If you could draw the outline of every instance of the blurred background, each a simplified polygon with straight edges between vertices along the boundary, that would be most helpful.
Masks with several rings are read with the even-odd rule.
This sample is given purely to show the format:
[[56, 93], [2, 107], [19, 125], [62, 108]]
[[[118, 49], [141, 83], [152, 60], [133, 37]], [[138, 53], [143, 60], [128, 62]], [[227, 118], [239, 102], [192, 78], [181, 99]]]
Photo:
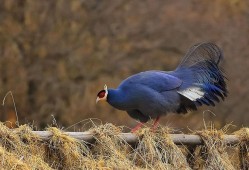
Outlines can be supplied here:
[[121, 126], [132, 127], [137, 123], [124, 112], [116, 110], [106, 103], [95, 104], [97, 92], [103, 89], [104, 83], [111, 87], [117, 87], [122, 80], [131, 75], [146, 70], [173, 70], [190, 47], [198, 42], [211, 41], [219, 45], [223, 50], [225, 58], [223, 66], [229, 80], [228, 83], [229, 95], [225, 102], [221, 102], [215, 107], [203, 107], [195, 112], [184, 115], [169, 115], [163, 118], [160, 123], [178, 129], [199, 129], [204, 127], [204, 122], [213, 121], [217, 128], [222, 127], [226, 124], [231, 123], [237, 128], [249, 125], [249, 47], [249, 1], [237, 0], [218, 0], [214, 1], [184, 0], [146, 0], [142, 1], [124, 0], [109, 0], [105, 1], [93, 0], [59, 0], [55, 1], [47, 0], [1, 0], [0, 11], [0, 98], [1, 104], [0, 121], [16, 122], [16, 108], [20, 124], [29, 123], [40, 129], [55, 124], [61, 127], [72, 129], [83, 128], [91, 117], [95, 123], [104, 123], [109, 122]]

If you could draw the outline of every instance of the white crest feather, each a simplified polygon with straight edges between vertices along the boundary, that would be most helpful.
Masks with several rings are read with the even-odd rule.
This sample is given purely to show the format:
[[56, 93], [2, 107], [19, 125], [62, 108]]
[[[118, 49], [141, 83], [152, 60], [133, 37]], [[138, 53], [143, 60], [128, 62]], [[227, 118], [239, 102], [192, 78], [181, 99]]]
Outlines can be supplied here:
[[108, 88], [106, 84], [104, 86], [105, 93], [106, 91], [106, 97], [108, 94]]
[[198, 99], [202, 98], [204, 96], [205, 92], [203, 92], [201, 88], [197, 87], [191, 87], [189, 88], [188, 88], [182, 91], [178, 91], [178, 93], [180, 93], [182, 95], [186, 97], [192, 101], [196, 101]]

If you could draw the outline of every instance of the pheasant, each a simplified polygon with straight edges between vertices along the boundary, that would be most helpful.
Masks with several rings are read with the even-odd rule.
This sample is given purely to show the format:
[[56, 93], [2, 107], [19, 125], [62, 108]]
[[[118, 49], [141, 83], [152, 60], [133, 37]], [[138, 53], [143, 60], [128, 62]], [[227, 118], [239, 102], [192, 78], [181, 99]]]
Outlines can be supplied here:
[[142, 125], [151, 119], [154, 119], [153, 129], [157, 128], [160, 117], [165, 115], [168, 113], [186, 113], [191, 110], [197, 110], [197, 107], [204, 105], [213, 106], [221, 100], [223, 100], [227, 95], [226, 78], [222, 70], [219, 65], [223, 57], [223, 53], [217, 45], [208, 42], [204, 42], [195, 45], [187, 52], [178, 66], [174, 71], [166, 71], [154, 70], [142, 72], [133, 75], [122, 81], [120, 85], [115, 89], [108, 89], [106, 85], [104, 87], [97, 95], [96, 103], [99, 101], [107, 101], [112, 106], [117, 109], [125, 111], [133, 118], [141, 122], [136, 127], [131, 130], [134, 132], [141, 128]]

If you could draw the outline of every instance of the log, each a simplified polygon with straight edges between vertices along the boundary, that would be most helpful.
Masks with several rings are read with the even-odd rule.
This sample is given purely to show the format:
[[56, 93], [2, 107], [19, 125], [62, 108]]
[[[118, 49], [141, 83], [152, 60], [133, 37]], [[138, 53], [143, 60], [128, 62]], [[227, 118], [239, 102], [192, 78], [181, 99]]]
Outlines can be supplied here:
[[[202, 145], [203, 143], [203, 141], [199, 135], [183, 134], [170, 134], [170, 136], [175, 144], [178, 145]], [[64, 132], [64, 134], [65, 134], [76, 139], [81, 140], [88, 143], [93, 143], [95, 142], [94, 133], [92, 132]], [[121, 133], [120, 132], [119, 137], [128, 143], [131, 144], [137, 143], [139, 141], [139, 137], [134, 134], [130, 133]], [[225, 134], [224, 139], [225, 144], [232, 145], [237, 144], [240, 142], [239, 138], [235, 135], [226, 135]], [[52, 132], [48, 131], [33, 131], [33, 133], [37, 135], [43, 140], [49, 140], [52, 136], [53, 135]]]

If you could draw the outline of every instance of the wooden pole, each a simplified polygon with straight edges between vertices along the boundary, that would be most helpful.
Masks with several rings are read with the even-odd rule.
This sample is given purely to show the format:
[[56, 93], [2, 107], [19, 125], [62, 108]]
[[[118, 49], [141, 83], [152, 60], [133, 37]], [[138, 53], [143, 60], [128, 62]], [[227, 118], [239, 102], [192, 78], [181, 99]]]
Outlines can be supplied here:
[[[203, 143], [203, 141], [199, 135], [195, 135], [179, 134], [170, 134], [170, 136], [175, 144], [178, 145], [202, 145]], [[64, 134], [65, 134], [76, 139], [84, 141], [90, 143], [94, 143], [95, 139], [94, 137], [94, 133], [90, 132], [64, 132]], [[120, 132], [119, 137], [128, 143], [133, 144], [138, 142], [139, 140], [138, 136], [134, 135], [136, 134], [128, 133], [121, 133]], [[229, 145], [233, 145], [238, 143], [240, 142], [239, 138], [235, 135], [225, 135], [224, 138], [224, 142]], [[53, 135], [52, 132], [48, 131], [33, 131], [33, 133], [37, 135], [43, 140], [49, 140], [52, 136]]]

